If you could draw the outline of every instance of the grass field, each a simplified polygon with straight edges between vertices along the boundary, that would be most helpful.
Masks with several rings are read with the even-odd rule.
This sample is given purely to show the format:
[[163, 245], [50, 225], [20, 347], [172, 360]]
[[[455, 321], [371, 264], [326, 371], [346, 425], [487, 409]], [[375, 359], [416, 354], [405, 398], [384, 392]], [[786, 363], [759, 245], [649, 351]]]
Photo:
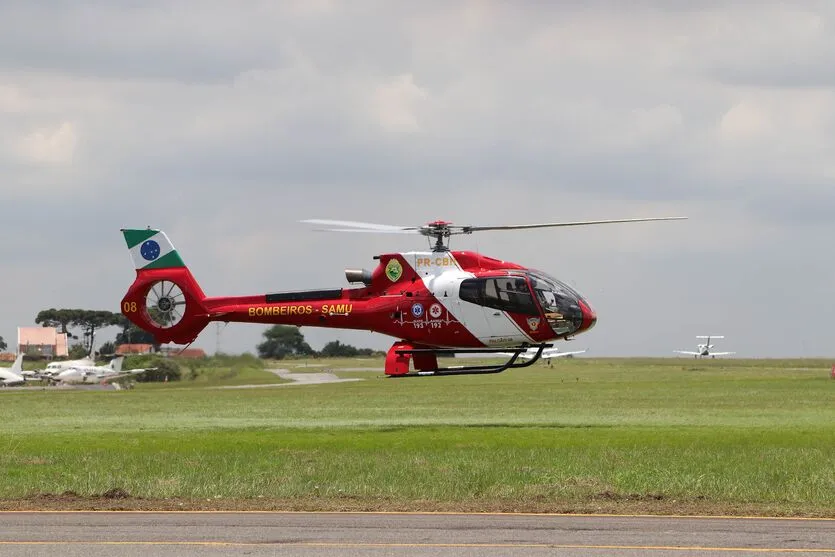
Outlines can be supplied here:
[[[225, 382], [242, 383], [241, 372], [225, 378], [206, 370], [204, 378], [165, 385], [139, 385], [131, 391], [49, 391], [0, 393], [0, 418], [5, 426], [0, 445], [0, 507], [154, 508], [259, 508], [385, 510], [511, 510], [573, 512], [631, 512], [835, 516], [835, 381], [829, 378], [829, 361], [661, 360], [573, 359], [496, 375], [390, 379], [381, 377], [382, 360], [283, 361], [278, 365], [299, 372], [335, 371], [339, 376], [364, 378], [361, 382], [235, 390], [205, 388]], [[254, 384], [278, 379], [254, 365], [245, 374]]]

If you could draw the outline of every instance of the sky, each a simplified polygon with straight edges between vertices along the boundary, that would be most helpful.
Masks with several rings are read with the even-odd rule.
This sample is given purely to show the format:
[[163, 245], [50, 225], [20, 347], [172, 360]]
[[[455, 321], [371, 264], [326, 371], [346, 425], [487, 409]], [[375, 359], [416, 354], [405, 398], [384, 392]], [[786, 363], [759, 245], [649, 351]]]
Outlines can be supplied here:
[[[468, 249], [547, 271], [578, 289], [598, 312], [598, 325], [568, 345], [601, 356], [661, 356], [695, 348], [697, 334], [726, 335], [716, 346], [749, 357], [835, 357], [835, 257], [835, 71], [835, 3], [824, 1], [688, 1], [672, 0], [555, 2], [327, 0], [221, 2], [213, 0], [35, 2], [10, 0], [0, 3], [0, 198], [4, 233], [0, 248], [0, 336], [9, 341], [45, 307], [76, 307], [115, 310], [135, 275], [120, 227], [163, 228], [208, 296], [347, 286], [344, 268], [374, 267], [376, 254], [426, 249], [420, 236], [318, 233], [301, 219], [341, 219], [413, 226], [441, 218], [462, 225], [493, 225], [590, 219], [686, 215], [690, 220], [533, 231], [489, 232], [453, 238], [452, 249]], [[265, 328], [251, 323], [208, 327], [193, 346], [233, 353], [254, 350]], [[395, 338], [365, 332], [302, 328], [314, 349], [332, 340], [385, 350]]]

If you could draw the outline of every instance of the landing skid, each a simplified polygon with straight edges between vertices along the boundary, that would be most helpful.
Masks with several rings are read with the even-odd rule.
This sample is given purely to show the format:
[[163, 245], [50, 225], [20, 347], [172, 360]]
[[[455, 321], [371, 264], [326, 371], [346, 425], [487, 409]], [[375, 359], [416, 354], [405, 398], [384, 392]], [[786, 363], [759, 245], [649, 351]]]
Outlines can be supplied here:
[[[415, 348], [403, 343], [396, 343], [388, 352], [386, 360], [385, 373], [392, 377], [409, 377], [448, 375], [493, 374], [502, 372], [508, 369], [522, 368], [530, 366], [538, 361], [544, 349], [554, 346], [550, 344], [526, 345], [510, 348], [465, 348], [455, 349], [433, 348]], [[496, 365], [454, 366], [439, 368], [437, 364], [437, 356], [442, 355], [469, 354], [482, 354], [492, 353], [511, 354], [510, 358], [504, 363]], [[519, 356], [531, 348], [537, 348], [536, 354], [527, 361], [517, 362]], [[409, 362], [414, 357], [415, 371], [409, 371]]]

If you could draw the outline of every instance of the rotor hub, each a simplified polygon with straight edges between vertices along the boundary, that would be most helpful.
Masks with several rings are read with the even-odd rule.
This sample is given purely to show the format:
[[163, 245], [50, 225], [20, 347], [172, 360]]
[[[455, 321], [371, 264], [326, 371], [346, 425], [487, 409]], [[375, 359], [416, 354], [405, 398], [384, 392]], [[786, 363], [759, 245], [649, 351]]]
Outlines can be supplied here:
[[158, 299], [157, 306], [161, 312], [170, 312], [174, 305], [173, 299], [167, 296], [165, 296]]
[[[441, 220], [437, 220], [426, 224], [418, 229], [421, 234], [427, 237], [436, 239], [433, 247], [433, 251], [449, 251], [449, 243], [448, 239], [454, 234], [470, 233], [465, 227], [454, 227], [451, 222]], [[443, 241], [447, 239], [446, 243]]]

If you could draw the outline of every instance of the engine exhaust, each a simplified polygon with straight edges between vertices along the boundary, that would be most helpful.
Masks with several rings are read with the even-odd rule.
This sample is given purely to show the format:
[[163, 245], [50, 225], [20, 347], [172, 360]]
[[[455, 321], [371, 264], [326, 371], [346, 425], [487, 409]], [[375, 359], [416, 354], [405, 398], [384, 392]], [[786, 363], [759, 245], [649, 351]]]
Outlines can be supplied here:
[[345, 274], [347, 281], [352, 284], [357, 283], [362, 283], [367, 286], [371, 284], [372, 276], [371, 271], [364, 269], [346, 269]]

